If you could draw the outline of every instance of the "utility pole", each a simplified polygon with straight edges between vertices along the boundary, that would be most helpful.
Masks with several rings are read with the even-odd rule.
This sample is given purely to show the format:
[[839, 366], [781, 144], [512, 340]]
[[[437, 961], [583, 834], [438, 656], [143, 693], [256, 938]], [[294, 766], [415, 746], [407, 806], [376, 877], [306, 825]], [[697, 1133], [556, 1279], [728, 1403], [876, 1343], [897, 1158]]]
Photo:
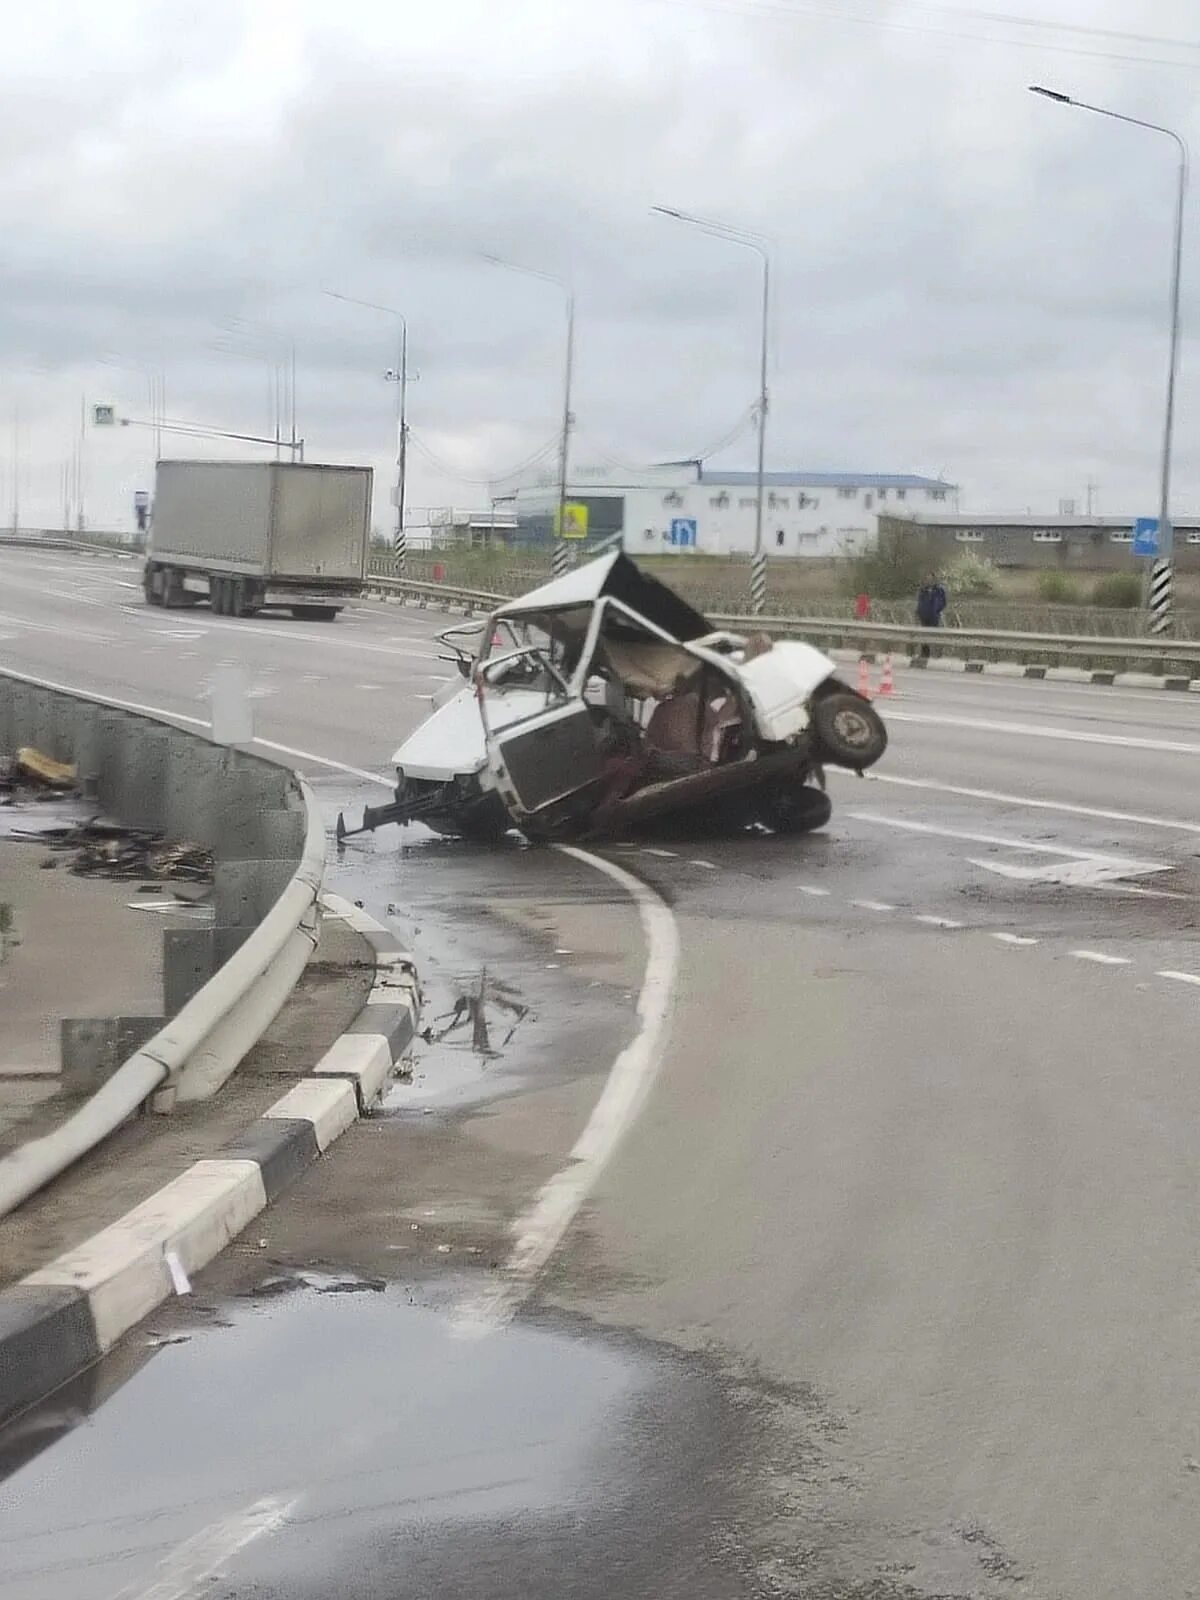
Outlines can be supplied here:
[[570, 456], [570, 438], [575, 419], [572, 410], [575, 314], [575, 297], [571, 286], [551, 273], [512, 262], [504, 258], [485, 253], [484, 258], [492, 264], [522, 274], [538, 278], [556, 285], [566, 295], [566, 326], [565, 375], [560, 439], [556, 525], [552, 532], [552, 572], [556, 577], [565, 573], [570, 563], [566, 538]]
[[710, 235], [755, 251], [760, 257], [762, 268], [760, 364], [759, 394], [756, 408], [758, 425], [755, 524], [755, 532], [751, 566], [750, 607], [752, 614], [760, 615], [764, 608], [766, 593], [766, 556], [763, 540], [765, 485], [765, 439], [768, 410], [768, 372], [770, 285], [770, 259], [764, 240], [759, 236], [722, 222], [696, 216], [671, 207], [653, 206], [652, 211], [695, 227]]
[[403, 577], [406, 561], [405, 501], [406, 497], [408, 351], [407, 318], [393, 307], [363, 300], [328, 288], [323, 292], [329, 297], [394, 317], [399, 325], [399, 358], [397, 367], [388, 369], [384, 375], [386, 380], [397, 384], [396, 427], [396, 458], [397, 476], [395, 488], [396, 524], [393, 540], [393, 566], [395, 577]]
[[1044, 86], [1029, 86], [1031, 92], [1056, 103], [1082, 109], [1104, 117], [1165, 136], [1175, 144], [1178, 159], [1171, 253], [1168, 359], [1164, 417], [1160, 464], [1157, 554], [1150, 564], [1146, 593], [1152, 633], [1161, 634], [1172, 631], [1173, 531], [1170, 521], [1170, 495], [1176, 383], [1179, 361], [1181, 271], [1185, 207], [1188, 181], [1188, 149], [1182, 137], [1170, 128], [1085, 102]]

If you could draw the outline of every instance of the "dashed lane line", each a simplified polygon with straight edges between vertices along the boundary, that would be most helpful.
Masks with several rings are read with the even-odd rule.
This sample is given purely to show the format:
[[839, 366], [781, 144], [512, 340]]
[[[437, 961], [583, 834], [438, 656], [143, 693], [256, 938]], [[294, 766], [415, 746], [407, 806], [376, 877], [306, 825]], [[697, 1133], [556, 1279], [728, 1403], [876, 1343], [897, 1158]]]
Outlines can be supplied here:
[[1168, 969], [1159, 971], [1155, 974], [1162, 978], [1180, 982], [1200, 987], [1200, 975], [1191, 974]]
[[1013, 946], [1025, 947], [1037, 945], [1039, 941], [1036, 937], [1016, 935], [1006, 931], [990, 931], [989, 936], [995, 940]]
[[863, 899], [856, 899], [851, 901], [852, 905], [858, 908], [878, 913], [887, 913], [892, 912], [897, 908], [892, 904], [880, 901]]
[[945, 930], [953, 930], [962, 929], [966, 925], [961, 921], [946, 917], [929, 914], [915, 914], [913, 920], [919, 923]]
[[827, 897], [831, 895], [831, 891], [826, 888], [807, 885], [798, 885], [800, 893], [810, 897]]
[[[924, 791], [932, 791], [980, 801], [1081, 816], [1105, 821], [1124, 822], [1146, 827], [1200, 834], [1200, 823], [1171, 818], [1080, 805], [997, 791], [940, 783], [932, 780], [908, 778], [890, 774], [865, 774], [869, 782]], [[831, 775], [842, 776], [840, 769], [830, 768]]]
[[1133, 964], [1131, 958], [1096, 951], [1079, 949], [1068, 952], [1072, 958], [1103, 965], [1120, 966]]
[[981, 732], [1006, 734], [1027, 738], [1051, 739], [1060, 742], [1086, 744], [1200, 756], [1200, 743], [1091, 732], [1032, 723], [1000, 721], [980, 718], [896, 711], [892, 709], [888, 713], [889, 721], [906, 722], [964, 729]]

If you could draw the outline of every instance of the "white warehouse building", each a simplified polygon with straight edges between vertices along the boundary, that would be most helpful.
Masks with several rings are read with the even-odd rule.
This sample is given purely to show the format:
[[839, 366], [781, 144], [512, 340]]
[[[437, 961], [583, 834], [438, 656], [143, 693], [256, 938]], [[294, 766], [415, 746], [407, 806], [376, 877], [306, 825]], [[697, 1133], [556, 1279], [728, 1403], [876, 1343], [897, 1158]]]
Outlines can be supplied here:
[[[589, 543], [620, 535], [629, 554], [700, 552], [706, 554], [750, 553], [754, 545], [757, 481], [755, 472], [706, 469], [699, 460], [660, 463], [633, 473], [606, 467], [576, 469], [571, 478], [567, 501], [586, 507]], [[913, 474], [809, 472], [797, 470], [765, 473], [763, 547], [771, 557], [832, 557], [853, 555], [874, 544], [880, 513], [909, 515], [957, 509], [957, 487], [945, 481]], [[494, 499], [496, 509], [514, 515], [522, 543], [550, 539], [558, 501], [557, 480], [551, 473]]]

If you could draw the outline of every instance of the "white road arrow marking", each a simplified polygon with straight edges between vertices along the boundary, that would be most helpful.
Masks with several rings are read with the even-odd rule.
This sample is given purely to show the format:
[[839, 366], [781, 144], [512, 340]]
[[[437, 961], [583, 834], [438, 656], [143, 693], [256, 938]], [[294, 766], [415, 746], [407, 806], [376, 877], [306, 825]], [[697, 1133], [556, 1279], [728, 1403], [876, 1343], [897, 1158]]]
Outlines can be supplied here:
[[1026, 866], [1008, 862], [969, 858], [970, 863], [990, 872], [1021, 882], [1056, 884], [1074, 887], [1100, 887], [1133, 877], [1141, 877], [1171, 870], [1173, 864], [1117, 856], [1106, 853], [1000, 835], [951, 829], [870, 812], [854, 811], [848, 814], [854, 820], [935, 837], [1060, 858], [1043, 866]]

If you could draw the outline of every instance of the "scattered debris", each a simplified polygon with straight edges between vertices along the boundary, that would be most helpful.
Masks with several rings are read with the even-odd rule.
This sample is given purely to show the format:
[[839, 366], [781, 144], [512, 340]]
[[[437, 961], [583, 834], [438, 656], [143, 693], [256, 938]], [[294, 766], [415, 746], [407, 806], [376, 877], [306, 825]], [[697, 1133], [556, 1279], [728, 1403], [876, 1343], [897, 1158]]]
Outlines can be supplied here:
[[32, 747], [22, 747], [17, 750], [15, 764], [18, 772], [34, 782], [55, 789], [65, 790], [73, 788], [76, 781], [76, 769], [74, 765], [57, 761]]
[[[126, 828], [101, 818], [95, 818], [77, 826], [54, 829], [33, 835], [53, 851], [72, 854], [69, 869], [80, 876], [101, 876], [114, 879], [176, 879], [206, 884], [212, 882], [213, 862], [212, 853], [188, 842], [169, 844], [154, 832]], [[18, 829], [11, 836], [16, 838], [25, 837]]]

